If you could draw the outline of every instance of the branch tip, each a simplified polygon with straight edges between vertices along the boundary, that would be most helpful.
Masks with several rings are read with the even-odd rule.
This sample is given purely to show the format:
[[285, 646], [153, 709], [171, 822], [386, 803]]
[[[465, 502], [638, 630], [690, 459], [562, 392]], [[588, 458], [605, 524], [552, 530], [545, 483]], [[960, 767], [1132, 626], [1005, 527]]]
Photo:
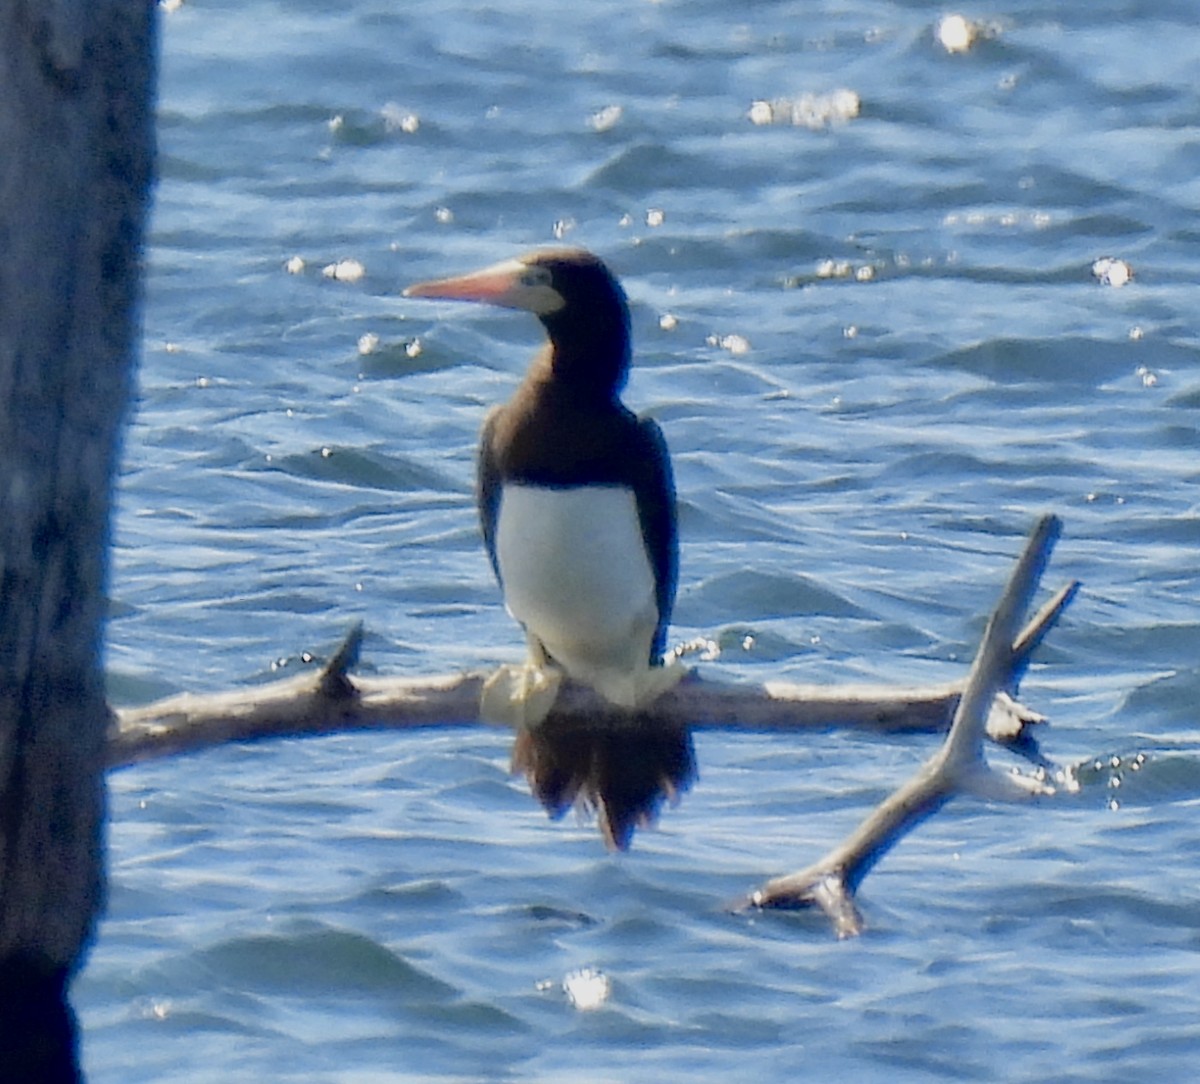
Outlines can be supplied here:
[[357, 690], [348, 676], [348, 671], [358, 664], [364, 633], [363, 623], [359, 621], [352, 626], [339, 648], [323, 669], [318, 682], [318, 690], [320, 694], [331, 699], [345, 699], [357, 695]]
[[1015, 677], [1018, 681], [1027, 667], [1031, 657], [1068, 606], [1072, 602], [1082, 585], [1080, 580], [1072, 580], [1061, 588], [1046, 602], [1020, 633], [1013, 645]]

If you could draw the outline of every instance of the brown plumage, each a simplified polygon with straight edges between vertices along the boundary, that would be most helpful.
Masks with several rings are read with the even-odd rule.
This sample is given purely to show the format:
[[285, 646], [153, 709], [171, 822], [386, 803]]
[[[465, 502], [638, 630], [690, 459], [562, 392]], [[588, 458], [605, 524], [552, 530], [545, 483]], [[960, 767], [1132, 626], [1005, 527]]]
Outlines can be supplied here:
[[[405, 296], [479, 301], [534, 312], [549, 337], [509, 402], [493, 409], [484, 421], [478, 458], [477, 498], [484, 544], [511, 611], [523, 625], [535, 663], [554, 663], [571, 677], [593, 687], [615, 707], [597, 715], [594, 725], [566, 728], [553, 716], [518, 732], [512, 761], [553, 816], [578, 803], [596, 809], [608, 845], [626, 848], [636, 825], [652, 820], [663, 802], [687, 789], [696, 774], [689, 735], [665, 730], [638, 709], [646, 673], [659, 674], [675, 594], [678, 562], [674, 483], [666, 443], [655, 421], [635, 416], [620, 400], [631, 360], [629, 311], [624, 292], [611, 272], [594, 255], [578, 249], [547, 249], [465, 275], [410, 287]], [[634, 517], [628, 533], [613, 529], [613, 546], [630, 541], [624, 552], [597, 549], [593, 533], [578, 524], [596, 493], [597, 533], [612, 527], [613, 515]]]

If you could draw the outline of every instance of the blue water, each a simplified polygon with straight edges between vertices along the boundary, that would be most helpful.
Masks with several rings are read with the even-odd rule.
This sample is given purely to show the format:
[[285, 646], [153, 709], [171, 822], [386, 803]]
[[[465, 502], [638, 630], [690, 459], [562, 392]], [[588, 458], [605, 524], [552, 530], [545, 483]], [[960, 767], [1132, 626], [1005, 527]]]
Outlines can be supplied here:
[[[443, 674], [521, 657], [477, 538], [471, 494], [473, 448], [483, 411], [511, 391], [540, 333], [523, 315], [401, 300], [404, 284], [477, 266], [559, 238], [595, 249], [621, 274], [632, 300], [638, 355], [627, 401], [659, 418], [675, 455], [683, 549], [675, 638], [710, 637], [723, 649], [704, 671], [732, 680], [935, 682], [961, 675], [1033, 517], [1056, 510], [1067, 525], [1045, 586], [1079, 577], [1086, 585], [1024, 682], [1024, 700], [1050, 717], [1043, 752], [1079, 772], [1081, 790], [1025, 809], [957, 801], [893, 851], [862, 886], [866, 936], [838, 944], [819, 915], [727, 915], [721, 903], [817, 856], [934, 749], [934, 737], [697, 735], [701, 782], [623, 857], [608, 856], [590, 823], [549, 821], [508, 769], [508, 739], [489, 730], [356, 735], [238, 747], [126, 769], [111, 776], [110, 900], [86, 969], [74, 986], [93, 1081], [635, 1080], [1110, 1081], [1191, 1079], [1200, 1051], [1200, 725], [1200, 364], [1195, 283], [1200, 276], [1200, 30], [1191, 1], [1021, 0], [962, 12], [982, 26], [973, 48], [951, 54], [934, 37], [939, 8], [918, 2], [729, 3], [623, 0], [587, 5], [194, 0], [162, 16], [159, 185], [147, 260], [144, 354], [121, 480], [108, 653], [113, 698], [122, 704], [270, 679], [328, 652], [354, 620], [366, 622], [365, 666], [386, 674]], [[561, 983], [580, 967], [605, 973], [612, 995], [591, 1013], [573, 1007]], [[1098, 258], [1126, 260], [1133, 280], [1106, 286], [1092, 271]], [[321, 273], [341, 258], [362, 263], [358, 282]]]

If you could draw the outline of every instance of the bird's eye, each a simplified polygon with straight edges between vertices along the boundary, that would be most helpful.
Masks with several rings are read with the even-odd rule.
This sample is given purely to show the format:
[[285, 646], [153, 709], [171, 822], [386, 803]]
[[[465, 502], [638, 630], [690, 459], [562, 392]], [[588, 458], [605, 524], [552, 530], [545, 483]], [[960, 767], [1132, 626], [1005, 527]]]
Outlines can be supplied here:
[[552, 286], [552, 275], [548, 268], [541, 266], [530, 266], [525, 269], [521, 276], [522, 285], [531, 288]]

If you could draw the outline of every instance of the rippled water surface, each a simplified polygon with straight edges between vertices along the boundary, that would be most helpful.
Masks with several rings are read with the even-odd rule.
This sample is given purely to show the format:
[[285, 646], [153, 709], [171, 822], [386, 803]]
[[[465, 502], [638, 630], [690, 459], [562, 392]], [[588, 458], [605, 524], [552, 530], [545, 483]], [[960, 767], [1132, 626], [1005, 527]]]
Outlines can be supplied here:
[[[121, 482], [108, 662], [117, 702], [267, 680], [328, 652], [355, 619], [366, 622], [365, 666], [385, 674], [442, 674], [521, 656], [477, 537], [471, 494], [473, 446], [484, 410], [510, 393], [540, 335], [530, 317], [400, 299], [404, 284], [481, 265], [557, 238], [599, 251], [622, 276], [633, 305], [638, 358], [627, 401], [659, 419], [675, 455], [683, 552], [675, 638], [710, 637], [723, 649], [705, 671], [732, 680], [935, 682], [960, 676], [1033, 517], [1053, 509], [1066, 523], [1046, 587], [1077, 577], [1085, 586], [1024, 682], [1023, 699], [1050, 718], [1043, 753], [1080, 774], [1081, 790], [1027, 809], [958, 801], [896, 848], [863, 885], [866, 936], [839, 944], [818, 915], [730, 916], [720, 906], [764, 877], [810, 862], [933, 750], [933, 737], [699, 735], [700, 783], [623, 857], [607, 856], [592, 824], [549, 821], [508, 769], [508, 739], [489, 730], [353, 735], [222, 749], [113, 774], [109, 910], [76, 991], [91, 1081], [688, 1080], [1188, 1080], [1200, 1055], [1200, 845], [1200, 631], [1197, 280], [1200, 276], [1200, 32], [1192, 2], [1023, 1], [965, 10], [976, 40], [952, 53], [934, 35], [941, 9], [919, 2], [729, 3], [629, 0], [584, 5], [195, 0], [163, 15], [159, 186], [148, 259], [144, 361]], [[608, 976], [610, 996], [595, 1012], [575, 1008], [561, 984], [583, 967]], [[366, 270], [357, 281], [322, 274], [343, 258]]]

